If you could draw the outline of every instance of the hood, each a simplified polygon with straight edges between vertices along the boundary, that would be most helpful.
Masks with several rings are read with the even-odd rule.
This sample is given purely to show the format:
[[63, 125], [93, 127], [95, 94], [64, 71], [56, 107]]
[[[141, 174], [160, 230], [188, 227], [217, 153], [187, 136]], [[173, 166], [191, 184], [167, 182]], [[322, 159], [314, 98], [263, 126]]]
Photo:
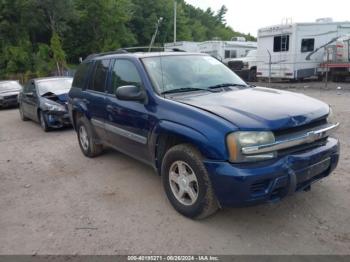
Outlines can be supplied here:
[[21, 88], [13, 87], [8, 87], [6, 88], [1, 88], [0, 91], [0, 95], [11, 95], [18, 94], [21, 90]]
[[64, 103], [68, 101], [68, 94], [66, 93], [62, 94], [57, 95], [57, 97], [59, 101]]
[[6, 90], [4, 91], [0, 91], [0, 96], [5, 96], [18, 95], [20, 92], [20, 90]]
[[49, 92], [41, 96], [43, 97], [59, 103], [63, 104], [67, 102], [68, 100], [68, 93], [64, 93], [60, 92], [57, 93]]
[[212, 113], [227, 120], [235, 125], [240, 129], [245, 130], [279, 130], [303, 125], [326, 116], [329, 112], [329, 106], [321, 101], [308, 97], [302, 94], [260, 87], [241, 89], [240, 90], [214, 93], [194, 93], [183, 95], [176, 97], [171, 97], [176, 101], [196, 107]]

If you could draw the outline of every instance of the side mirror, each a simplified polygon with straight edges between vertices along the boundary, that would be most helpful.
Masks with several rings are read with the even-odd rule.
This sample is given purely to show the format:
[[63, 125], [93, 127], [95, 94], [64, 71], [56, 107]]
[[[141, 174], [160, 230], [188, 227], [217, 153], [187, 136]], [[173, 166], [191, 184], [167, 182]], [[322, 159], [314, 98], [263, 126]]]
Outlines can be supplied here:
[[26, 96], [29, 97], [34, 97], [34, 93], [32, 92], [27, 92], [23, 94]]
[[142, 89], [139, 87], [132, 85], [127, 85], [125, 86], [121, 86], [116, 89], [116, 93], [115, 94], [118, 99], [122, 100], [131, 101], [135, 101], [144, 102], [146, 98], [146, 96]]

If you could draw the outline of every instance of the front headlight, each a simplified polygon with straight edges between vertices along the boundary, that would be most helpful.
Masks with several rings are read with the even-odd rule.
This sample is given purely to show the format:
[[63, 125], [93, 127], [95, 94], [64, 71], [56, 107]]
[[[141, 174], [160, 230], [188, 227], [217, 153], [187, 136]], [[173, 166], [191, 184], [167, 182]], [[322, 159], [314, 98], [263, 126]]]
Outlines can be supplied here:
[[230, 162], [245, 162], [263, 160], [274, 158], [277, 155], [274, 152], [254, 155], [246, 155], [242, 154], [242, 149], [243, 147], [263, 145], [264, 144], [270, 144], [275, 142], [275, 138], [272, 132], [262, 131], [242, 131], [238, 132], [230, 133], [227, 137], [226, 141], [230, 159]]
[[62, 112], [66, 111], [65, 107], [53, 101], [46, 99], [45, 98], [44, 104], [43, 102], [45, 108], [49, 111], [57, 111]]
[[332, 108], [330, 106], [329, 108], [329, 113], [327, 117], [327, 123], [335, 123], [333, 112]]

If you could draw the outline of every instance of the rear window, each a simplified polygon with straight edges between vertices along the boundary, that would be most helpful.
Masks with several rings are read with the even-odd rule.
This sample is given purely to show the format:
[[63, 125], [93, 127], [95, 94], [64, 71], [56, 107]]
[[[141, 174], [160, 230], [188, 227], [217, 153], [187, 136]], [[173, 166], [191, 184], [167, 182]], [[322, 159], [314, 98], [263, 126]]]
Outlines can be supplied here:
[[88, 74], [91, 64], [92, 63], [82, 63], [78, 68], [76, 73], [75, 74], [72, 86], [74, 87], [83, 89], [85, 84], [86, 78], [86, 77]]
[[107, 78], [110, 60], [97, 60], [95, 63], [95, 64], [92, 76], [90, 80], [89, 87], [88, 89], [93, 90], [99, 92], [104, 92], [105, 90], [106, 78]]

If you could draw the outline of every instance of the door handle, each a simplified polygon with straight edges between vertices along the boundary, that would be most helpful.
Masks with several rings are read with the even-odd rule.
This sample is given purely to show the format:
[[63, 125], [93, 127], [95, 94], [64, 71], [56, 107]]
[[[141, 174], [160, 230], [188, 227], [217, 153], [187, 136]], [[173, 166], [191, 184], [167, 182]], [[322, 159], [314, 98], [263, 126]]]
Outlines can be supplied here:
[[107, 105], [106, 108], [107, 113], [108, 112], [115, 113], [119, 113], [118, 107], [113, 106], [111, 105]]
[[114, 107], [110, 105], [107, 105], [106, 107], [107, 111], [114, 111]]

